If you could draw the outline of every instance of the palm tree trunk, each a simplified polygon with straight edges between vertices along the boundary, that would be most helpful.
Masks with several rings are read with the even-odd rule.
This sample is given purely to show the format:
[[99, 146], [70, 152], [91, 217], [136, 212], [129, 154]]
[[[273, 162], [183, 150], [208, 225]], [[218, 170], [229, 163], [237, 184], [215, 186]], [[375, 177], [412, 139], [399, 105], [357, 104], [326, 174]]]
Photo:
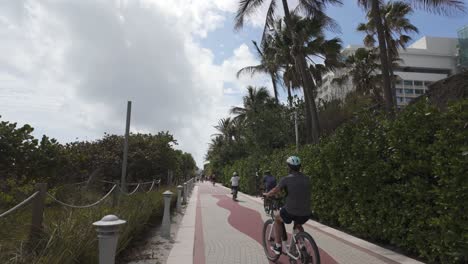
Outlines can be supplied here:
[[309, 143], [313, 141], [312, 138], [312, 132], [311, 134], [312, 128], [312, 124], [311, 120], [312, 120], [311, 114], [309, 110], [310, 108], [310, 104], [308, 99], [306, 99], [306, 95], [304, 93], [305, 115], [305, 128], [306, 134], [305, 132], [306, 138], [305, 136], [306, 143]]
[[277, 104], [279, 103], [278, 94], [277, 85], [275, 80], [274, 75], [273, 73], [270, 73], [271, 78], [273, 86], [273, 89], [275, 100]]
[[282, 0], [283, 7], [285, 15], [285, 22], [288, 28], [287, 32], [289, 36], [293, 41], [293, 48], [292, 50], [295, 63], [297, 70], [298, 68], [302, 78], [304, 96], [304, 100], [308, 101], [309, 105], [306, 110], [306, 120], [307, 118], [307, 112], [309, 112], [309, 117], [312, 124], [312, 129], [309, 134], [307, 138], [311, 135], [313, 143], [319, 143], [319, 137], [320, 129], [317, 110], [314, 98], [313, 98], [312, 94], [314, 86], [310, 73], [307, 70], [307, 63], [304, 55], [300, 52], [295, 50], [294, 46], [296, 47], [300, 46], [292, 31], [292, 22], [287, 1], [288, 0]]
[[391, 36], [389, 33], [387, 25], [384, 25], [386, 29], [386, 33], [385, 35], [387, 46], [387, 53], [389, 69], [391, 85], [393, 104], [395, 110], [397, 105], [396, 94], [395, 79], [393, 67], [394, 55], [392, 55], [396, 53], [392, 52], [392, 50], [397, 48], [388, 46], [392, 44], [389, 43], [392, 43]]
[[291, 109], [292, 105], [292, 101], [293, 99], [292, 98], [291, 85], [288, 81], [288, 84], [286, 84], [287, 87], [288, 99], [289, 106]]
[[393, 66], [391, 60], [392, 62], [392, 58], [393, 57], [389, 56], [389, 68], [390, 72], [391, 88], [392, 93], [393, 105], [392, 106], [395, 111], [397, 105], [396, 94], [395, 79], [394, 75]]
[[388, 56], [384, 30], [380, 11], [380, 4], [379, 0], [372, 0], [371, 12], [374, 20], [377, 32], [379, 45], [379, 53], [381, 61], [382, 72], [383, 82], [383, 89], [385, 101], [386, 108], [387, 112], [393, 114], [394, 106], [392, 93], [391, 82], [389, 74], [390, 73]]
[[310, 72], [307, 71], [307, 66], [304, 55], [298, 54], [295, 59], [299, 64], [299, 68], [301, 72], [303, 83], [304, 96], [307, 101], [308, 99], [309, 105], [308, 109], [310, 114], [311, 126], [311, 135], [312, 143], [319, 143], [319, 136], [320, 130], [317, 109], [313, 93], [315, 86], [311, 78]]

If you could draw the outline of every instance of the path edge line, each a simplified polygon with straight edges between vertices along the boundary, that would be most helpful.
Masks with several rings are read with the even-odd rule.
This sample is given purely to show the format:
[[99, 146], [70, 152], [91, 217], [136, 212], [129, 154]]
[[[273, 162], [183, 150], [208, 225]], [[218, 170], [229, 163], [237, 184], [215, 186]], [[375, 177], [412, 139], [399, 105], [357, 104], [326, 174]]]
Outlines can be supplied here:
[[196, 185], [193, 190], [177, 233], [174, 239], [174, 243], [166, 263], [167, 264], [193, 263], [194, 257], [195, 234], [196, 212], [197, 205], [198, 199], [199, 186]]

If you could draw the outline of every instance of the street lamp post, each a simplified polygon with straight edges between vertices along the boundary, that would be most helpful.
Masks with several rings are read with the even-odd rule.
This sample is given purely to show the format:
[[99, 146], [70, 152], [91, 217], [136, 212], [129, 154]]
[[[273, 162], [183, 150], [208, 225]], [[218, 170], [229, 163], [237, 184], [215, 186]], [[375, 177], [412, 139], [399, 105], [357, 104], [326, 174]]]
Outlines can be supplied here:
[[296, 151], [298, 154], [299, 150], [299, 143], [298, 126], [298, 122], [297, 111], [294, 112], [295, 126], [295, 131], [296, 147]]
[[121, 182], [121, 189], [125, 192], [127, 191], [126, 178], [127, 170], [128, 150], [129, 131], [130, 129], [131, 110], [132, 102], [128, 100], [127, 108], [126, 127], [124, 141], [123, 161], [122, 165]]

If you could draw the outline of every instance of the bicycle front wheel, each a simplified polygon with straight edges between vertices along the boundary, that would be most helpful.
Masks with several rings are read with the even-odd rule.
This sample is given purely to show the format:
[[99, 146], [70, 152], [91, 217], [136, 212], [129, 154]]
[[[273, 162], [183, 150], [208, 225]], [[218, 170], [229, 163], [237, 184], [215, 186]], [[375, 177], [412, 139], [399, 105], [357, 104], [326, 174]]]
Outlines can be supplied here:
[[264, 250], [266, 255], [269, 260], [275, 262], [279, 259], [280, 255], [276, 255], [272, 248], [275, 243], [274, 238], [274, 232], [273, 227], [274, 227], [273, 223], [274, 223], [273, 219], [268, 219], [264, 224], [262, 234], [262, 239]]
[[295, 236], [296, 238], [296, 243], [297, 247], [299, 250], [300, 256], [297, 262], [297, 263], [310, 264], [320, 264], [320, 256], [318, 247], [311, 235], [305, 232], [300, 232]]

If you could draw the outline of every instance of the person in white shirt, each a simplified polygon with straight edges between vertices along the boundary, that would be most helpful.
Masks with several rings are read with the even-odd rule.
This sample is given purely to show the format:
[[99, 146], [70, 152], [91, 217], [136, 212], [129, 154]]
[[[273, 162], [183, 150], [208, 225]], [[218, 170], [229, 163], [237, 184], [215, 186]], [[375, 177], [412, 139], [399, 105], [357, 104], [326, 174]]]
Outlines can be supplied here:
[[239, 182], [240, 178], [237, 172], [234, 172], [232, 177], [231, 180], [231, 186], [232, 192], [231, 192], [233, 195], [233, 199], [236, 200], [237, 198], [237, 194], [239, 187]]

